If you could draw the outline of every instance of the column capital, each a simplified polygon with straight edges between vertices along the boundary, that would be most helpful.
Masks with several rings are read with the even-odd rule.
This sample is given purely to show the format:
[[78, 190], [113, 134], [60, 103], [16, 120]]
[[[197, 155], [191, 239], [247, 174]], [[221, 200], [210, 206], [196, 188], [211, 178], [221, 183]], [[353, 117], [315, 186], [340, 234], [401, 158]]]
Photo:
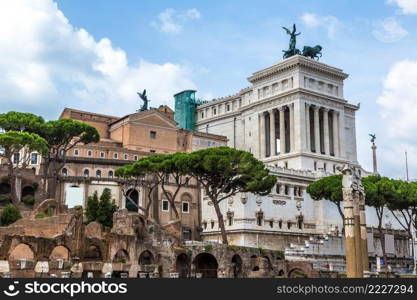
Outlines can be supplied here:
[[277, 108], [279, 111], [285, 111], [286, 107], [288, 106], [284, 105]]
[[271, 114], [275, 112], [273, 111], [277, 109], [273, 108], [267, 111]]
[[326, 107], [322, 107], [322, 109], [324, 112], [328, 112], [330, 109]]
[[312, 105], [312, 108], [315, 110], [313, 111], [317, 111], [321, 108], [317, 105]]

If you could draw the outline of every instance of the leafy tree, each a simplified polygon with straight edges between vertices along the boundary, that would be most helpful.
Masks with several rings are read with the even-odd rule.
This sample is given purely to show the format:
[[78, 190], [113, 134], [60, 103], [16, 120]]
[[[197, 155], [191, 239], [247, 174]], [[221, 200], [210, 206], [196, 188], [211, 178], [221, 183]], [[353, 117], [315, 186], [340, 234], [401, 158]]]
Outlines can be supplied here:
[[222, 239], [224, 244], [228, 244], [223, 215], [219, 205], [222, 201], [239, 193], [249, 192], [261, 195], [268, 195], [275, 184], [277, 180], [276, 176], [269, 175], [269, 171], [262, 162], [256, 159], [251, 153], [226, 147], [221, 147], [217, 148], [211, 148], [195, 151], [188, 155], [184, 155], [178, 158], [180, 164], [185, 166], [186, 172], [196, 179], [202, 186], [206, 194], [210, 199], [215, 209], [221, 231]]
[[[53, 190], [56, 186], [57, 178], [65, 164], [68, 151], [70, 150], [79, 144], [86, 144], [99, 142], [100, 138], [98, 131], [91, 125], [78, 121], [64, 118], [59, 120], [49, 121], [42, 125], [40, 131], [40, 135], [46, 139], [49, 150], [44, 160], [44, 168], [43, 172], [44, 180], [44, 190], [48, 197], [54, 194]], [[46, 190], [48, 185], [48, 192]], [[47, 183], [49, 179], [49, 184]]]
[[[413, 227], [416, 228], [417, 210], [417, 182], [411, 182], [411, 183], [401, 180], [393, 180], [394, 197], [388, 199], [387, 204], [388, 209], [389, 209], [394, 217], [401, 226], [408, 234], [410, 239], [413, 240], [412, 229]], [[414, 258], [414, 247], [411, 247], [412, 251], [412, 255]]]
[[[189, 154], [183, 153], [176, 153], [172, 154], [158, 154], [147, 157], [148, 162], [147, 167], [149, 171], [159, 183], [163, 192], [171, 207], [175, 215], [176, 219], [180, 218], [175, 202], [180, 190], [189, 183], [190, 178], [188, 175], [188, 166]], [[166, 188], [170, 185], [175, 188], [172, 193]]]
[[110, 229], [113, 225], [113, 215], [115, 211], [116, 213], [117, 208], [111, 196], [111, 190], [107, 188], [105, 188], [102, 193], [99, 203], [97, 213], [96, 221], [106, 227], [110, 227]]
[[8, 204], [3, 210], [2, 214], [0, 218], [0, 225], [3, 226], [7, 226], [17, 221], [17, 220], [21, 218], [20, 210], [15, 206], [11, 204]]
[[39, 133], [40, 129], [44, 122], [43, 118], [30, 113], [26, 113], [10, 111], [9, 113], [0, 114], [0, 127], [5, 131], [29, 132], [34, 133]]
[[[6, 131], [0, 135], [0, 157], [4, 158], [8, 171], [9, 180], [11, 188], [11, 198], [14, 203], [19, 201], [16, 191], [16, 177], [21, 170], [26, 168], [29, 162], [30, 158], [32, 152], [39, 152], [41, 155], [47, 153], [48, 149], [47, 142], [41, 137], [35, 133], [15, 131]], [[15, 154], [18, 155], [16, 161], [13, 160]]]
[[326, 199], [330, 201], [336, 205], [339, 213], [342, 219], [342, 224], [344, 224], [344, 218], [345, 218], [342, 207], [343, 198], [342, 189], [342, 175], [338, 174], [339, 175], [333, 175], [322, 178], [308, 185], [306, 190], [308, 194], [309, 193], [313, 200], [319, 200]]
[[386, 208], [387, 203], [391, 202], [395, 199], [395, 195], [393, 183], [391, 179], [377, 175], [371, 175], [363, 179], [363, 184], [365, 191], [365, 203], [366, 205], [374, 208], [377, 216], [378, 222], [378, 230], [380, 238], [381, 246], [384, 260], [387, 265], [388, 262], [386, 253], [385, 242], [385, 236], [383, 230], [382, 224], [384, 215], [384, 211]]
[[98, 194], [96, 190], [93, 195], [88, 197], [86, 209], [86, 213], [87, 223], [92, 222], [96, 220], [98, 215], [99, 205], [99, 203]]
[[[117, 169], [115, 173], [117, 177], [118, 177], [124, 180], [120, 183], [122, 190], [123, 194], [128, 201], [142, 211], [147, 218], [149, 216], [149, 212], [152, 202], [152, 194], [155, 188], [158, 186], [159, 182], [157, 179], [156, 175], [151, 167], [147, 158], [143, 158], [131, 165], [127, 165]], [[140, 206], [139, 204], [135, 203], [131, 197], [131, 192], [139, 187], [144, 187], [147, 191], [147, 203], [145, 207]]]

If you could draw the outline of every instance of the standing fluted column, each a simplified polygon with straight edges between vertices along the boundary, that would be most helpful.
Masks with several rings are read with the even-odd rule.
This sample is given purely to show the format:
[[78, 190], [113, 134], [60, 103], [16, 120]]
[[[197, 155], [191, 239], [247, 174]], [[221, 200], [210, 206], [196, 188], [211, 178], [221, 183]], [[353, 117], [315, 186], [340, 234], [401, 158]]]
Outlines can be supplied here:
[[329, 131], [329, 125], [328, 114], [329, 110], [327, 108], [323, 108], [323, 127], [324, 145], [324, 149], [325, 155], [329, 155], [330, 154], [330, 150]]
[[365, 272], [369, 272], [369, 266], [368, 247], [368, 243], [367, 239], [368, 237], [366, 223], [365, 199], [365, 195], [360, 193], [359, 198], [359, 202], [360, 224], [360, 241], [361, 247], [362, 263], [363, 271]]
[[263, 112], [259, 114], [260, 122], [259, 139], [260, 137], [260, 148], [259, 155], [260, 159], [264, 158], [265, 156], [266, 151], [265, 150], [265, 116]]
[[333, 148], [335, 157], [339, 157], [339, 128], [338, 119], [338, 112], [334, 110], [332, 115], [333, 117]]
[[317, 154], [319, 154], [321, 153], [320, 136], [319, 117], [319, 108], [318, 106], [314, 106], [314, 130], [315, 146], [315, 150]]
[[271, 157], [276, 155], [276, 144], [275, 125], [275, 110], [273, 109], [269, 111], [270, 116], [269, 121], [270, 119], [270, 155]]
[[292, 152], [295, 150], [295, 146], [294, 129], [294, 105], [292, 102], [289, 106], [289, 116], [290, 122], [289, 126], [290, 140], [290, 151], [288, 152]]
[[280, 119], [279, 118], [280, 124], [280, 153], [281, 155], [285, 153], [286, 149], [285, 144], [286, 144], [285, 125], [285, 106], [281, 106], [279, 109], [279, 113]]
[[310, 130], [310, 104], [306, 103], [306, 107], [305, 105], [306, 111], [305, 117], [306, 127], [306, 150], [309, 152], [311, 152], [311, 146], [310, 135], [311, 137]]

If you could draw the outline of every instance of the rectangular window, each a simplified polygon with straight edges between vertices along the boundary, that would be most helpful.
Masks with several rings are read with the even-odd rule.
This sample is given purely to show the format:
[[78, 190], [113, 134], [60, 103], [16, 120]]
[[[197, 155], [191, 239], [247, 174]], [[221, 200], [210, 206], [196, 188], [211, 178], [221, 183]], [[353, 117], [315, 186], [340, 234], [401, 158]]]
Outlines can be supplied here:
[[182, 212], [185, 213], [189, 213], [189, 202], [184, 201], [183, 203], [182, 201]]
[[104, 152], [100, 152], [100, 158], [105, 158], [105, 153]]
[[124, 154], [124, 160], [128, 160], [128, 154]]
[[73, 151], [74, 155], [75, 156], [79, 156], [79, 150], [78, 149], [74, 149], [74, 153]]
[[226, 107], [226, 111], [230, 111], [230, 104], [227, 104]]
[[156, 133], [157, 135], [156, 131], [150, 131], [150, 138], [155, 139], [156, 137]]
[[213, 108], [213, 115], [216, 115], [217, 113], [217, 109], [215, 108]]
[[204, 117], [204, 112], [201, 112], [201, 119], [205, 118]]
[[169, 201], [165, 199], [163, 200], [162, 201], [162, 211], [169, 211]]
[[32, 153], [31, 156], [31, 164], [33, 165], [37, 165], [38, 163], [38, 154], [36, 153]]
[[15, 153], [13, 156], [13, 164], [18, 164], [20, 160], [20, 153]]
[[114, 156], [113, 154], [114, 159], [118, 159], [118, 153], [114, 153]]
[[92, 151], [90, 149], [87, 153], [88, 156], [92, 156]]
[[138, 156], [136, 154], [134, 157], [135, 162], [136, 161], [138, 160]]
[[152, 150], [151, 148], [150, 153], [156, 153], [156, 150]]

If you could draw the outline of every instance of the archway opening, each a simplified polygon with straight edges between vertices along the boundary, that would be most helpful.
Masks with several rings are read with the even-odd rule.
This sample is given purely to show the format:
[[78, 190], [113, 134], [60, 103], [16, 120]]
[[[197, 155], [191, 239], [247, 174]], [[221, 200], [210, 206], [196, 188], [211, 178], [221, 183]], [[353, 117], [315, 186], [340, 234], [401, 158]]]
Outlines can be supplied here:
[[112, 262], [115, 263], [127, 263], [129, 260], [129, 255], [127, 251], [123, 249], [119, 249], [121, 250], [118, 250], [114, 257]]
[[70, 255], [69, 251], [66, 247], [62, 246], [56, 246], [52, 251], [49, 258], [51, 260], [59, 260], [68, 261], [70, 257]]
[[30, 186], [26, 186], [22, 188], [22, 190], [21, 197], [23, 198], [28, 196], [33, 197], [35, 196], [35, 191], [34, 187]]
[[231, 263], [233, 278], [241, 278], [242, 276], [242, 261], [241, 257], [237, 254], [235, 254], [232, 258]]
[[22, 244], [17, 245], [11, 252], [9, 256], [9, 261], [24, 260], [34, 260], [34, 253], [29, 245], [25, 244], [22, 243]]
[[148, 250], [146, 250], [142, 252], [139, 257], [139, 265], [150, 265], [154, 263], [154, 257], [152, 253]]
[[204, 278], [217, 278], [218, 264], [216, 258], [212, 255], [208, 253], [202, 253], [198, 255], [195, 257], [194, 262], [196, 273], [201, 273], [203, 279]]
[[138, 212], [139, 194], [137, 190], [135, 189], [129, 189], [126, 194], [125, 201], [125, 206], [128, 211], [137, 212]]
[[259, 269], [259, 261], [258, 256], [254, 255], [253, 254], [250, 258], [250, 269], [253, 271], [259, 271], [260, 267]]
[[176, 272], [179, 273], [179, 277], [181, 278], [185, 278], [189, 277], [190, 271], [190, 260], [188, 256], [184, 253], [181, 254], [176, 257]]

